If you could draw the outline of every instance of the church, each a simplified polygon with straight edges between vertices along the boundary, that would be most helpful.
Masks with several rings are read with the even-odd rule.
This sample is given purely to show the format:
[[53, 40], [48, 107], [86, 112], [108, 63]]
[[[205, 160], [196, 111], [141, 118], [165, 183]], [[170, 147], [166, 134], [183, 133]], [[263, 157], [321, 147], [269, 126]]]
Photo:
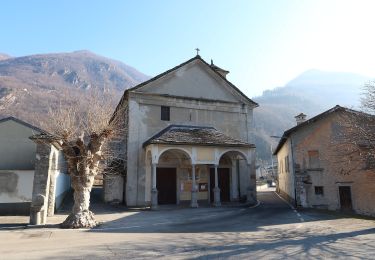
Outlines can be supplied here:
[[217, 66], [213, 62], [209, 64], [198, 55], [191, 59], [132, 88], [126, 90], [116, 109], [124, 109], [124, 125], [126, 136], [122, 146], [125, 175], [106, 175], [104, 183], [104, 198], [106, 202], [120, 201], [129, 206], [149, 206], [154, 209], [163, 204], [185, 205], [197, 208], [201, 204], [211, 204], [215, 206], [238, 201], [256, 203], [255, 146], [253, 142], [253, 111], [258, 105], [225, 78], [229, 72]]

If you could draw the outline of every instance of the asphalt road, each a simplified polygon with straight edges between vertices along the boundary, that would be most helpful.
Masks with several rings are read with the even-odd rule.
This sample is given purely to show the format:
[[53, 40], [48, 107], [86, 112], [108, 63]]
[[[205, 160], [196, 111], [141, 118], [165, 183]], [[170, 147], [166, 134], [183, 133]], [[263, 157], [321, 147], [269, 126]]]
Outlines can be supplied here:
[[272, 191], [258, 192], [259, 206], [251, 208], [231, 207], [216, 208], [178, 209], [174, 207], [164, 207], [157, 211], [137, 211], [112, 214], [103, 225], [91, 230], [62, 230], [53, 228], [6, 230], [0, 231], [0, 259], [122, 259], [126, 258], [143, 259], [153, 258], [178, 259], [278, 259], [282, 258], [297, 259], [330, 259], [334, 258], [375, 259], [375, 220], [315, 211], [295, 211]]

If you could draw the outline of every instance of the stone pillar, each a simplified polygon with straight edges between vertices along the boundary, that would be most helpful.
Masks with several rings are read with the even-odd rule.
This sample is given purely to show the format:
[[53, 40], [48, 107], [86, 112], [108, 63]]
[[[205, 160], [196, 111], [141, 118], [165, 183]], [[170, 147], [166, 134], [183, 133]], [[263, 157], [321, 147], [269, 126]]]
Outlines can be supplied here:
[[220, 189], [218, 185], [218, 165], [215, 165], [215, 177], [214, 175], [215, 179], [215, 186], [213, 190], [214, 192], [214, 206], [216, 207], [221, 206], [220, 195]]
[[192, 182], [191, 199], [191, 207], [196, 208], [198, 207], [197, 197], [198, 193], [195, 177], [195, 166], [193, 163], [192, 168]]
[[248, 173], [247, 173], [249, 181], [248, 180], [247, 197], [247, 203], [255, 204], [257, 202], [256, 195], [256, 181], [255, 164], [248, 164], [247, 170], [248, 168]]
[[47, 216], [53, 216], [54, 214], [55, 209], [56, 185], [56, 177], [57, 157], [57, 152], [58, 151], [54, 152], [51, 161], [50, 159], [49, 176], [50, 174], [49, 183], [48, 203], [47, 213]]
[[151, 199], [151, 209], [154, 210], [158, 208], [158, 192], [156, 186], [156, 163], [152, 163], [152, 182]]
[[37, 142], [36, 157], [33, 185], [32, 199], [30, 211], [30, 225], [42, 225], [46, 224], [47, 220], [47, 210], [48, 204], [50, 177], [49, 171], [50, 155], [52, 146], [42, 141], [41, 142]]
[[[56, 183], [56, 173], [55, 169], [51, 169], [50, 173], [49, 190], [48, 197], [48, 201], [47, 216], [53, 216], [55, 211], [55, 201]], [[54, 165], [53, 162], [52, 165]]]
[[238, 159], [232, 159], [231, 176], [232, 176], [231, 195], [231, 201], [238, 201], [239, 199], [239, 166]]

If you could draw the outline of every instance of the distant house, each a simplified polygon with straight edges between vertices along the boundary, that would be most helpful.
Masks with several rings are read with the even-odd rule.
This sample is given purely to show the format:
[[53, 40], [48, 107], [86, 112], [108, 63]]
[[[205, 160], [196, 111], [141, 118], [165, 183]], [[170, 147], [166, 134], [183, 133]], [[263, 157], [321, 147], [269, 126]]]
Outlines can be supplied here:
[[[304, 114], [296, 115], [297, 126], [285, 131], [274, 153], [277, 157], [278, 163], [278, 190], [280, 194], [298, 207], [315, 208], [321, 208], [333, 210], [347, 210], [366, 215], [375, 215], [375, 201], [369, 198], [375, 198], [375, 168], [369, 166], [361, 151], [361, 147], [350, 143], [342, 137], [349, 136], [343, 122], [347, 118], [355, 118], [360, 112], [337, 106], [308, 120]], [[350, 149], [351, 153], [345, 153]]]
[[258, 105], [227, 80], [226, 76], [229, 72], [218, 67], [212, 63], [208, 64], [198, 55], [193, 58], [133, 88], [126, 90], [117, 109], [125, 108], [127, 112], [127, 132], [125, 144], [123, 145], [126, 174], [124, 181], [118, 176], [111, 177], [107, 175], [104, 181], [106, 201], [123, 201], [130, 206], [150, 206], [155, 209], [159, 204], [186, 204], [196, 208], [200, 203], [212, 203], [217, 206], [224, 202], [238, 201], [242, 198], [250, 202], [256, 202], [255, 147], [252, 142], [253, 118], [253, 109]]
[[[0, 120], [0, 215], [14, 215], [21, 214], [26, 215], [30, 213], [30, 208], [32, 199], [35, 167], [35, 162], [41, 158], [35, 153], [37, 145], [28, 137], [46, 132], [23, 121], [13, 117], [9, 117]], [[50, 193], [53, 198], [53, 203], [52, 208], [57, 208], [60, 206], [63, 196], [70, 187], [69, 177], [59, 170], [55, 170], [54, 181], [56, 183]], [[57, 158], [57, 153], [52, 160], [55, 166], [61, 158]]]

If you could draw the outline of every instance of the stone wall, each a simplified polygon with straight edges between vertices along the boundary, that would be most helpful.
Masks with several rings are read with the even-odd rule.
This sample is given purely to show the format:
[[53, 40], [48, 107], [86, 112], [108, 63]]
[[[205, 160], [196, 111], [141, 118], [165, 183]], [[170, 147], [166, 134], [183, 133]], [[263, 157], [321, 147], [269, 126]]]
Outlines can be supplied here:
[[33, 140], [37, 143], [36, 156], [35, 171], [33, 185], [32, 198], [30, 210], [30, 224], [47, 224], [47, 216], [53, 216], [56, 208], [56, 205], [59, 206], [64, 196], [70, 188], [70, 184], [69, 178], [66, 174], [66, 164], [61, 152], [57, 147], [48, 143], [44, 140]]

